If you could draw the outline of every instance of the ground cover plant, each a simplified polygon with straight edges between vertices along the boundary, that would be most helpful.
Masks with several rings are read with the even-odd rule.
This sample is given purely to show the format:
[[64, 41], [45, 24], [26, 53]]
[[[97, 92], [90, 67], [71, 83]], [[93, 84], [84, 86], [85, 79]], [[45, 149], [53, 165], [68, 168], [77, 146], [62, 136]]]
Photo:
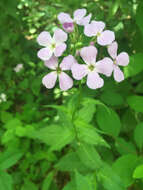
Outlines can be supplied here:
[[93, 0], [32, 0], [8, 1], [1, 0], [0, 5], [0, 36], [1, 40], [0, 51], [0, 171], [0, 190], [143, 190], [143, 20], [143, 2], [138, 0]]

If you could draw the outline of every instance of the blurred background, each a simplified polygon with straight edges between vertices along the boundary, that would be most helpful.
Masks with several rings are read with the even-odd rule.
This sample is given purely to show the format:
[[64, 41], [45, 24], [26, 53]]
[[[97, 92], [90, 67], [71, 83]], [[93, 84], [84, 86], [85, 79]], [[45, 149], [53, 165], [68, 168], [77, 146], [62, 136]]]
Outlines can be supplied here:
[[[50, 104], [63, 104], [63, 97], [68, 97], [69, 94], [74, 92], [76, 88], [71, 92], [61, 92], [57, 86], [54, 90], [47, 90], [41, 83], [41, 79], [47, 72], [42, 62], [37, 57], [37, 52], [40, 47], [35, 40], [41, 31], [45, 30], [52, 32], [57, 25], [60, 26], [56, 16], [61, 12], [67, 12], [72, 15], [74, 10], [81, 8], [86, 8], [88, 13], [92, 13], [92, 19], [104, 21], [109, 29], [114, 31], [116, 35], [116, 39], [119, 44], [118, 52], [125, 51], [130, 55], [130, 65], [124, 69], [126, 80], [120, 84], [116, 84], [113, 80], [105, 81], [105, 85], [102, 90], [96, 92], [85, 89], [85, 95], [92, 97], [96, 97], [106, 104], [114, 108], [120, 116], [122, 123], [122, 138], [128, 141], [132, 141], [132, 132], [136, 124], [143, 121], [143, 101], [142, 97], [143, 93], [143, 0], [54, 0], [0, 0], [0, 126], [0, 162], [6, 160], [5, 165], [1, 168], [10, 173], [0, 178], [0, 190], [3, 178], [7, 180], [9, 185], [13, 179], [14, 190], [30, 190], [40, 189], [43, 184], [43, 181], [48, 172], [52, 170], [52, 164], [58, 160], [63, 152], [56, 154], [52, 152], [48, 152], [47, 146], [42, 144], [38, 141], [30, 140], [24, 136], [26, 132], [34, 130], [32, 128], [39, 128], [46, 125], [54, 119], [57, 119], [55, 111], [52, 109], [48, 111], [43, 105]], [[51, 190], [62, 189], [65, 184], [69, 181], [68, 174], [57, 172], [54, 184]], [[142, 184], [136, 184], [133, 189], [142, 190]], [[10, 185], [6, 188], [4, 186], [2, 190], [11, 190]], [[129, 95], [134, 95], [134, 99], [128, 99]], [[7, 161], [8, 157], [13, 157], [12, 161]]]

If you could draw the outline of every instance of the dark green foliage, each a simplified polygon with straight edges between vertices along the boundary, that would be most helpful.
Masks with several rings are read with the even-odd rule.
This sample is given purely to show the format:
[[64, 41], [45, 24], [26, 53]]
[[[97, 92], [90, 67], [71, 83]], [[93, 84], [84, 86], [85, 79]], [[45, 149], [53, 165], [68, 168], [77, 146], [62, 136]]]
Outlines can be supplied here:
[[[143, 4], [142, 0], [81, 0], [0, 0], [0, 94], [6, 94], [6, 101], [0, 101], [0, 190], [143, 190]], [[115, 31], [117, 40], [119, 45], [118, 53], [124, 51], [128, 52], [130, 59], [129, 65], [123, 69], [125, 75], [125, 79], [122, 83], [117, 83], [111, 78], [106, 78], [104, 87], [96, 91], [88, 89], [84, 84], [81, 93], [77, 82], [73, 89], [66, 92], [62, 92], [57, 85], [53, 90], [47, 90], [41, 83], [42, 77], [49, 71], [37, 57], [37, 52], [39, 48], [36, 42], [36, 37], [41, 31], [46, 30], [52, 33], [54, 28], [60, 25], [57, 19], [58, 12], [68, 12], [72, 14], [74, 10], [79, 8], [85, 8], [92, 13], [92, 18], [106, 22], [107, 28]], [[82, 42], [78, 38], [74, 45], [78, 48], [82, 47], [84, 43], [88, 43], [88, 38], [82, 36]], [[23, 69], [17, 73], [14, 70], [17, 64], [23, 64]], [[98, 59], [104, 57], [105, 51], [101, 48], [98, 55]], [[70, 38], [68, 44], [70, 47]], [[82, 59], [77, 58], [79, 62]]]

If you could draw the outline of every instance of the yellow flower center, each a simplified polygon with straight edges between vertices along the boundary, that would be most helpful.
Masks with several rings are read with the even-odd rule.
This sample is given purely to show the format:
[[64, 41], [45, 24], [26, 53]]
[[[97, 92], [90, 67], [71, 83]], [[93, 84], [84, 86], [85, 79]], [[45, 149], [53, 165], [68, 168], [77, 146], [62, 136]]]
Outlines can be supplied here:
[[57, 67], [56, 72], [57, 70], [57, 74], [60, 74], [62, 70], [61, 69], [60, 67]]
[[94, 70], [95, 66], [91, 64], [88, 66], [88, 68], [91, 72], [92, 71]]
[[51, 45], [51, 49], [55, 49], [56, 45], [57, 44], [53, 43]]

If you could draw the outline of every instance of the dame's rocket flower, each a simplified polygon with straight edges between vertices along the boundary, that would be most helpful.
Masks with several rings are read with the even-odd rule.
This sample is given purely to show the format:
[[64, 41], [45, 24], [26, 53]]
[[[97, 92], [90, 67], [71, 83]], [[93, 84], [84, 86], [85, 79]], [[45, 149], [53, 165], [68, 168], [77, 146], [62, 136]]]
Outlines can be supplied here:
[[66, 49], [67, 46], [66, 45], [64, 42], [67, 40], [67, 34], [62, 30], [58, 28], [59, 29], [56, 29], [54, 33], [53, 38], [51, 36], [49, 32], [44, 31], [40, 33], [37, 39], [38, 43], [42, 46], [44, 46], [44, 48], [40, 49], [38, 52], [38, 57], [44, 61], [49, 60], [51, 58], [53, 54], [57, 57], [61, 56]]
[[84, 77], [87, 76], [87, 86], [92, 89], [95, 89], [100, 88], [104, 85], [104, 81], [103, 80], [100, 76], [99, 73], [103, 74], [109, 77], [110, 76], [111, 76], [113, 69], [112, 65], [112, 61], [110, 58], [106, 57], [103, 59], [97, 62], [96, 61], [97, 51], [96, 47], [92, 46], [88, 46], [81, 49], [80, 54], [82, 58], [86, 64], [79, 64], [77, 63], [73, 65], [71, 69], [72, 71], [73, 78], [77, 79], [75, 80], [80, 80]]
[[74, 63], [75, 65], [75, 60], [73, 56], [71, 55], [69, 55], [65, 57], [64, 58], [59, 66], [58, 63], [58, 59], [54, 56], [52, 56], [50, 60], [46, 61], [45, 62], [45, 66], [53, 70], [53, 71], [43, 77], [42, 82], [45, 87], [49, 89], [53, 88], [55, 86], [57, 78], [59, 79], [59, 83], [61, 90], [65, 91], [66, 90], [70, 89], [73, 85], [73, 81], [72, 78], [67, 75], [64, 71], [69, 70], [71, 70], [71, 67]]
[[103, 31], [105, 27], [105, 23], [101, 21], [93, 21], [89, 24], [87, 24], [84, 28], [84, 34], [89, 37], [97, 36], [97, 43], [102, 46], [105, 46], [111, 44], [115, 39], [115, 35], [113, 31], [107, 30]]
[[127, 53], [125, 52], [121, 52], [118, 56], [117, 53], [118, 45], [116, 41], [114, 42], [110, 45], [108, 47], [108, 52], [111, 57], [112, 57], [113, 61], [112, 60], [113, 69], [113, 73], [114, 79], [118, 82], [122, 82], [120, 81], [124, 80], [124, 75], [122, 71], [120, 70], [119, 66], [127, 66], [129, 63], [129, 57]]
[[86, 14], [86, 9], [76, 9], [78, 10], [74, 11], [73, 18], [73, 20], [69, 14], [63, 12], [59, 13], [58, 18], [59, 22], [63, 25], [64, 30], [67, 32], [72, 32], [74, 29], [74, 23], [78, 24], [79, 25], [84, 25], [88, 24], [91, 18], [91, 14], [87, 15], [89, 16], [85, 16]]

